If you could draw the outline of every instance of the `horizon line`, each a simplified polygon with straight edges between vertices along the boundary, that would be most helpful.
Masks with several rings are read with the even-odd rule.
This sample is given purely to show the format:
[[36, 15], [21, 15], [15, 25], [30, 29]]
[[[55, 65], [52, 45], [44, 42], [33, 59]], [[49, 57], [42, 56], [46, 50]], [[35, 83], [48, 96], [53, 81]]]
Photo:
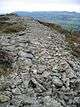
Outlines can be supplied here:
[[8, 14], [20, 12], [27, 12], [31, 13], [36, 12], [63, 12], [76, 13], [80, 13], [79, 11], [61, 11], [55, 10], [57, 11], [52, 10], [51, 11], [49, 10], [50, 11], [46, 10], [37, 11], [39, 10], [33, 11], [21, 10], [20, 11], [16, 11], [8, 12], [1, 12], [0, 15], [3, 14]]

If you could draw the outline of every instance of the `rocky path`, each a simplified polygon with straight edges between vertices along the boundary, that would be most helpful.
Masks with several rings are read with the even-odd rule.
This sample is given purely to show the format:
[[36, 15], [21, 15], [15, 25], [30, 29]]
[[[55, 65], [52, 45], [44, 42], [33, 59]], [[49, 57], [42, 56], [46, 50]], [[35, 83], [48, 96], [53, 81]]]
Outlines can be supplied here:
[[[1, 75], [0, 78], [0, 107], [80, 107], [80, 63], [78, 59], [71, 55], [70, 51], [66, 49], [65, 35], [62, 35], [55, 31], [56, 30], [53, 31], [47, 27], [44, 26], [38, 23], [38, 22], [28, 18], [25, 18], [23, 23], [27, 23], [27, 26], [25, 31], [13, 34], [0, 34], [0, 45], [1, 49], [5, 50], [10, 53], [14, 55], [14, 60], [12, 64], [14, 71], [5, 76], [6, 75]], [[16, 16], [15, 20], [18, 20], [17, 17]], [[23, 21], [23, 18], [22, 19], [18, 19]], [[12, 17], [11, 20], [12, 22]]]

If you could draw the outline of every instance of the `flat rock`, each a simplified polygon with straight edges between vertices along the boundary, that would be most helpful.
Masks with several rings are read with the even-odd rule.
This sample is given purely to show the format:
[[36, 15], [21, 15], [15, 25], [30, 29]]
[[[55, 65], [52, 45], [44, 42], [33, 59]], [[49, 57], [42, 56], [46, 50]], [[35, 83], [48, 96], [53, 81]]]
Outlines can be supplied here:
[[33, 57], [34, 56], [30, 53], [21, 51], [19, 52], [19, 56], [26, 58], [32, 59]]
[[3, 103], [9, 101], [10, 99], [8, 96], [0, 94], [0, 102]]
[[60, 81], [59, 77], [55, 76], [53, 76], [53, 84], [54, 84], [58, 87], [64, 86], [63, 85], [63, 84], [61, 80]]
[[47, 95], [44, 99], [44, 104], [45, 106], [43, 107], [62, 107], [64, 106], [60, 106], [62, 105], [54, 99], [53, 99], [48, 96]]

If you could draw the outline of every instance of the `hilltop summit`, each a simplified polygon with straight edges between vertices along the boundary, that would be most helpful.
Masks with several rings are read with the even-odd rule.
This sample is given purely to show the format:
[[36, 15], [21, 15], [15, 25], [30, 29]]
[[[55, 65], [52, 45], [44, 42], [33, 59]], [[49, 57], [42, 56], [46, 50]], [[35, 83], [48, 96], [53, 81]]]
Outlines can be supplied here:
[[71, 54], [71, 52], [65, 40], [65, 35], [60, 33], [55, 30], [41, 24], [37, 21], [36, 22], [33, 18], [25, 17], [19, 17], [15, 15], [3, 15], [5, 16], [0, 16], [0, 25], [1, 23], [0, 30], [0, 107], [80, 107], [80, 98], [79, 93], [80, 95], [80, 60]]

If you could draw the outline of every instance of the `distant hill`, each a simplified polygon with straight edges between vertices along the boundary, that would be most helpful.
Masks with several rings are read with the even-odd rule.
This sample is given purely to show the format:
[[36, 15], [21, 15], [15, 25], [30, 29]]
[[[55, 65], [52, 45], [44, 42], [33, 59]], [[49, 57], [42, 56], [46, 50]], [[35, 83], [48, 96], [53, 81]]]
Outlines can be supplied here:
[[21, 12], [16, 12], [17, 15], [22, 16], [30, 16], [34, 18], [35, 19], [39, 19], [40, 20], [49, 22], [54, 23], [60, 24], [63, 28], [64, 27], [69, 30], [80, 31], [80, 13], [72, 12], [65, 12], [67, 11], [59, 12], [54, 11], [56, 12], [27, 12], [19, 11]]

